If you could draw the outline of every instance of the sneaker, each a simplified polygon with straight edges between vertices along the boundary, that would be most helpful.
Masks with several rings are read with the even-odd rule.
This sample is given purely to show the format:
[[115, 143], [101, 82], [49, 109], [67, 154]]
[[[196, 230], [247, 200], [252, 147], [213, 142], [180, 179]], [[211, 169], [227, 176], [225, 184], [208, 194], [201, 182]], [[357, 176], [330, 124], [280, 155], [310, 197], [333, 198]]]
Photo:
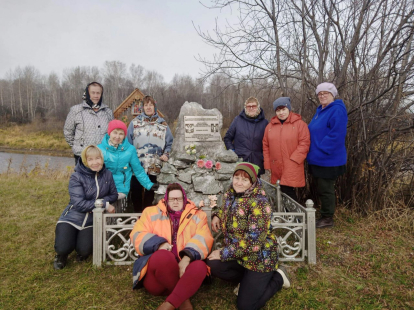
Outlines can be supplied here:
[[235, 291], [233, 291], [236, 296], [238, 296], [239, 289], [240, 287], [240, 282], [235, 289], [233, 290]]
[[323, 217], [316, 221], [316, 228], [323, 228], [330, 227], [334, 226], [334, 221], [332, 217]]
[[67, 256], [63, 255], [60, 255], [56, 254], [53, 265], [55, 270], [59, 270], [63, 269], [66, 265], [67, 260]]
[[289, 279], [286, 267], [282, 265], [280, 265], [278, 269], [276, 271], [282, 276], [283, 280], [283, 288], [289, 288], [291, 284], [290, 283], [290, 279]]

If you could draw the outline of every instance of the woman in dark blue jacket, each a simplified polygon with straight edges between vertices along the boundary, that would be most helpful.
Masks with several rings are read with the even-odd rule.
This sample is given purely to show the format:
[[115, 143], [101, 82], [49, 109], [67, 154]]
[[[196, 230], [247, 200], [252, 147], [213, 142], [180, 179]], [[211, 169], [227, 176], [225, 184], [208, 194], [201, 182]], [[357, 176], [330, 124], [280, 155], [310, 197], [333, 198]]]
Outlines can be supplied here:
[[309, 152], [307, 156], [308, 167], [310, 172], [317, 181], [318, 192], [321, 202], [321, 217], [316, 223], [317, 228], [329, 227], [334, 225], [333, 217], [335, 210], [336, 201], [335, 190], [335, 181], [337, 177], [345, 173], [346, 168], [347, 154], [345, 146], [345, 140], [348, 120], [346, 107], [341, 99], [335, 99], [338, 95], [336, 87], [331, 83], [322, 83], [317, 86], [316, 93], [321, 104], [318, 108], [308, 127], [310, 132], [311, 142]]
[[246, 100], [244, 109], [232, 122], [223, 140], [228, 150], [233, 150], [238, 156], [243, 158], [243, 161], [253, 163], [260, 167], [259, 176], [264, 173], [263, 145], [262, 142], [266, 126], [267, 126], [268, 122], [265, 118], [263, 109], [261, 109], [259, 102], [256, 98], [250, 97]]
[[97, 146], [91, 145], [85, 148], [81, 154], [81, 160], [79, 160], [75, 168], [75, 172], [71, 175], [69, 183], [69, 189], [70, 201], [57, 222], [55, 233], [55, 246], [56, 256], [54, 262], [54, 269], [62, 269], [65, 267], [68, 255], [75, 249], [77, 253], [77, 261], [85, 260], [93, 251], [93, 215], [92, 211], [95, 207], [95, 203], [96, 199], [102, 199], [104, 208], [110, 213], [114, 213], [115, 208], [110, 204], [117, 200], [118, 196], [117, 190], [111, 172], [104, 167], [103, 154]]

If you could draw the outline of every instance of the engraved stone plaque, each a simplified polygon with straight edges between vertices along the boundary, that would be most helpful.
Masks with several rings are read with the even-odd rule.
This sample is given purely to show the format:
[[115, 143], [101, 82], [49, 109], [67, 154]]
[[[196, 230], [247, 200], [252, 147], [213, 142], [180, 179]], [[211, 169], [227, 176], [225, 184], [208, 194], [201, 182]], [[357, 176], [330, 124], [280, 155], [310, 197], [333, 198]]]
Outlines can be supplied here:
[[200, 142], [217, 141], [221, 141], [221, 138], [219, 128], [219, 120], [218, 116], [211, 115], [213, 116], [203, 115], [205, 116], [184, 116], [185, 136], [185, 142]]

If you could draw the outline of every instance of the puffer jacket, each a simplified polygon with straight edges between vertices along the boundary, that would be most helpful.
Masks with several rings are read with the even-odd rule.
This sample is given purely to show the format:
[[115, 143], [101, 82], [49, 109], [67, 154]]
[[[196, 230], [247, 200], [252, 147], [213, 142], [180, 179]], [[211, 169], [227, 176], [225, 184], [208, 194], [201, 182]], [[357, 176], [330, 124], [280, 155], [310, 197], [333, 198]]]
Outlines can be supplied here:
[[137, 156], [136, 150], [126, 139], [116, 148], [109, 144], [109, 136], [107, 133], [101, 142], [98, 146], [102, 151], [106, 168], [112, 172], [115, 183], [118, 193], [123, 193], [128, 196], [130, 188], [130, 183], [133, 171], [136, 177], [143, 187], [149, 190], [153, 185], [141, 164]]
[[275, 271], [278, 267], [278, 262], [277, 241], [275, 236], [271, 231], [271, 221], [272, 209], [263, 189], [259, 178], [248, 190], [242, 193], [236, 193], [232, 187], [224, 194], [224, 203], [213, 215], [219, 217], [224, 239], [224, 246], [220, 252], [222, 262], [235, 260], [246, 269], [259, 272], [268, 272]]
[[344, 103], [341, 99], [337, 99], [322, 109], [321, 105], [317, 108], [316, 112], [309, 125], [309, 129], [311, 137], [311, 146], [307, 158], [307, 162], [311, 165], [316, 165], [326, 167], [333, 167], [345, 165], [347, 161], [347, 152], [345, 144], [345, 140], [347, 132], [347, 124], [348, 120], [347, 111]]
[[234, 150], [237, 155], [243, 158], [243, 161], [249, 162], [255, 164], [260, 167], [259, 175], [264, 174], [263, 155], [263, 149], [262, 142], [264, 133], [268, 122], [265, 118], [263, 108], [260, 113], [256, 118], [251, 118], [247, 117], [244, 110], [234, 119], [224, 137], [223, 140], [228, 150]]
[[69, 183], [69, 189], [70, 201], [69, 203], [59, 218], [58, 223], [64, 222], [72, 225], [78, 229], [84, 229], [93, 225], [93, 216], [92, 211], [95, 207], [94, 205], [96, 199], [103, 199], [104, 207], [106, 206], [106, 202], [112, 203], [116, 201], [118, 197], [118, 195], [114, 181], [111, 172], [104, 167], [99, 172], [95, 172], [83, 165], [82, 160], [79, 160], [75, 168], [75, 172], [71, 175]]
[[71, 108], [67, 116], [64, 127], [64, 138], [72, 149], [74, 155], [80, 156], [83, 149], [89, 145], [96, 145], [100, 144], [107, 131], [108, 125], [109, 122], [114, 119], [112, 110], [106, 105], [102, 104], [96, 113], [86, 102], [82, 103], [71, 107]]
[[310, 136], [307, 124], [302, 120], [301, 115], [291, 112], [283, 124], [280, 121], [277, 116], [273, 117], [270, 123], [266, 128], [263, 140], [264, 168], [271, 170], [271, 183], [274, 184], [279, 180], [281, 185], [296, 187], [305, 187], [304, 162], [309, 151], [310, 141]]
[[[134, 263], [133, 270], [133, 288], [138, 288], [142, 287], [142, 280], [146, 273], [149, 258], [156, 251], [161, 244], [167, 242], [171, 244], [172, 240], [172, 226], [164, 199], [161, 199], [157, 205], [145, 208], [140, 218], [136, 223], [130, 235], [134, 247], [139, 256]], [[196, 207], [192, 201], [188, 200], [181, 217], [177, 235], [177, 251], [181, 259], [184, 252], [191, 253], [191, 260], [201, 260], [206, 259], [211, 250], [214, 241], [208, 226], [207, 217], [204, 211]]]

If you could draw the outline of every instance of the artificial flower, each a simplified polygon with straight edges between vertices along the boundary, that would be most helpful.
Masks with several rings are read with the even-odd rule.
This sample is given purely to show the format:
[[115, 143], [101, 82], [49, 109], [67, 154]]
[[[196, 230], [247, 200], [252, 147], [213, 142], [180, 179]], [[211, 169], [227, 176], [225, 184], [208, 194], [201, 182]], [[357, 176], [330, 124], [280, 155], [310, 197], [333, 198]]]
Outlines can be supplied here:
[[205, 164], [205, 166], [207, 169], [211, 169], [213, 166], [213, 164], [211, 160], [207, 160]]
[[204, 161], [203, 160], [199, 160], [197, 161], [197, 165], [199, 168], [203, 168], [204, 166]]

